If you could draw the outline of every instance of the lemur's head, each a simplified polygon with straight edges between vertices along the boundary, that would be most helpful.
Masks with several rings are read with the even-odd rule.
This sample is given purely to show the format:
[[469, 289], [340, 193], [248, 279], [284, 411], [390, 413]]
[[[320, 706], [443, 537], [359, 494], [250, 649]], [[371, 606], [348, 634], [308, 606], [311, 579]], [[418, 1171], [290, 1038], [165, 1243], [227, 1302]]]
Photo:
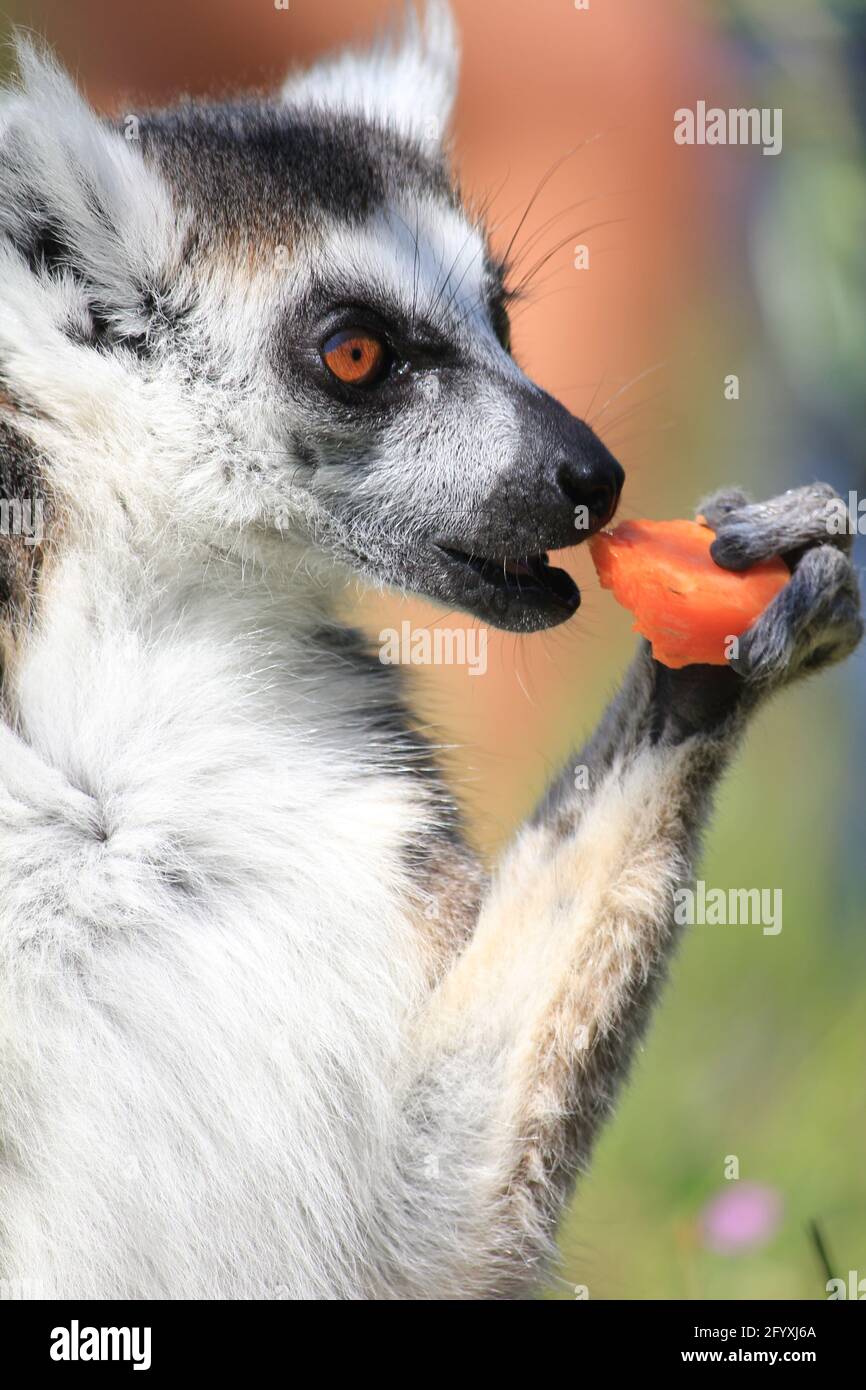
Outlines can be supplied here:
[[411, 9], [402, 34], [363, 54], [349, 53], [293, 77], [273, 99], [130, 113], [109, 124], [90, 111], [63, 74], [24, 48], [21, 86], [0, 102], [0, 418], [50, 461], [50, 486], [74, 519], [110, 510], [126, 528], [160, 543], [273, 557], [279, 546], [320, 579], [351, 573], [467, 610], [502, 627], [527, 631], [555, 624], [573, 613], [580, 596], [568, 575], [547, 565], [547, 550], [573, 545], [608, 521], [617, 503], [623, 471], [588, 427], [527, 379], [510, 355], [507, 268], [492, 252], [482, 226], [466, 213], [447, 169], [442, 142], [453, 94], [457, 56], [448, 11], [432, 2], [419, 22]]

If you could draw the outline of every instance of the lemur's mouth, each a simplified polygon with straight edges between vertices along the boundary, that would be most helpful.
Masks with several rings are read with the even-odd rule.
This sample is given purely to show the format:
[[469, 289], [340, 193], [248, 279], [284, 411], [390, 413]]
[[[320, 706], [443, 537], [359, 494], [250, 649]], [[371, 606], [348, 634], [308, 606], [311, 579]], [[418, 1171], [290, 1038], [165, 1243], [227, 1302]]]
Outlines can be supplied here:
[[470, 555], [441, 542], [437, 547], [453, 566], [460, 566], [464, 576], [467, 605], [476, 611], [481, 607], [493, 610], [483, 615], [504, 626], [531, 630], [564, 621], [576, 611], [580, 603], [580, 591], [568, 572], [550, 565], [548, 555], [544, 552], [523, 557]]

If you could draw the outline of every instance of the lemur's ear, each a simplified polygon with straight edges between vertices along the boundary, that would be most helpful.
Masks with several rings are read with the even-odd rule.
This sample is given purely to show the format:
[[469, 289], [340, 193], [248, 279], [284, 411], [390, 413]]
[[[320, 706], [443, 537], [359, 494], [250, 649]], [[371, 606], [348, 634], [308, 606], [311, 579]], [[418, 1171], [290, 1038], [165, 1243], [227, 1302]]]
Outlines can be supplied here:
[[91, 110], [64, 72], [24, 38], [16, 44], [22, 84], [0, 95], [0, 247], [12, 248], [35, 272], [71, 279], [85, 287], [88, 305], [101, 329], [127, 339], [146, 330], [147, 292], [165, 259], [174, 218], [168, 193], [157, 174], [147, 167], [137, 144], [109, 126]]
[[324, 111], [354, 113], [392, 126], [411, 139], [440, 142], [447, 128], [456, 90], [459, 55], [455, 25], [446, 0], [427, 0], [420, 17], [411, 1], [406, 4], [402, 27], [383, 34], [370, 50], [348, 50], [318, 64], [306, 72], [290, 75], [283, 88], [284, 101], [294, 106], [313, 106]]

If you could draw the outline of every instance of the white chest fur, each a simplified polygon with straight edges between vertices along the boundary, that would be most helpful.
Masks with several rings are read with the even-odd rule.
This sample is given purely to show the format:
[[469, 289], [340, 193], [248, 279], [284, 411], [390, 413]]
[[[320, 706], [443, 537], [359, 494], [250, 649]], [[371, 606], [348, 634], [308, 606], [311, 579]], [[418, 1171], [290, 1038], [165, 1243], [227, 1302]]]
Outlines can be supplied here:
[[0, 927], [7, 963], [2, 1004], [4, 1043], [16, 1083], [4, 1121], [7, 1149], [2, 1218], [10, 1277], [43, 1281], [46, 1293], [74, 1296], [358, 1296], [358, 1253], [376, 1216], [376, 1191], [394, 1153], [401, 1031], [423, 984], [423, 961], [406, 909], [408, 878], [402, 855], [427, 815], [412, 780], [384, 773], [346, 719], [367, 697], [369, 678], [338, 662], [323, 676], [301, 654], [296, 627], [273, 610], [199, 609], [190, 597], [135, 624], [87, 617], [87, 605], [56, 606], [20, 683], [24, 733], [38, 756], [69, 781], [92, 824], [65, 825], [32, 786], [26, 815], [0, 822]]

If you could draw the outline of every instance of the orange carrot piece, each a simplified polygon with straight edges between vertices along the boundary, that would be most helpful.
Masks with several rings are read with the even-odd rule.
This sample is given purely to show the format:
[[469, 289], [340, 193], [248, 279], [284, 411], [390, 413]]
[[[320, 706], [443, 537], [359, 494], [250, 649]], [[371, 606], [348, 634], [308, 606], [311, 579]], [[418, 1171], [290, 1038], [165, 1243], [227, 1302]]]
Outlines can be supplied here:
[[633, 629], [651, 641], [654, 659], [673, 669], [696, 663], [726, 665], [731, 637], [739, 637], [746, 631], [790, 578], [790, 572], [780, 557], [764, 561], [743, 572], [728, 571], [715, 563], [709, 552], [715, 534], [708, 526], [685, 520], [657, 521], [640, 520], [621, 523], [613, 531], [599, 532], [589, 543], [602, 586], [611, 589], [617, 601], [636, 616]]

